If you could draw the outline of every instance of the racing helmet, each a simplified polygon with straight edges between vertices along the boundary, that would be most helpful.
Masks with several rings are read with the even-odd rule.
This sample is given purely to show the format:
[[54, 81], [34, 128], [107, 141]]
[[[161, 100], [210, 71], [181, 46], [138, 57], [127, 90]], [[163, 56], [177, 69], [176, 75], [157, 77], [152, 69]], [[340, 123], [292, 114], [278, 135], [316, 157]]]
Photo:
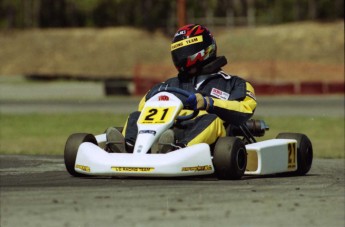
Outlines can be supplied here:
[[209, 30], [205, 27], [201, 25], [197, 24], [189, 24], [182, 27], [176, 32], [172, 41], [171, 48], [171, 53], [173, 62], [176, 68], [180, 73], [188, 76], [192, 76], [197, 73], [201, 71], [202, 67], [216, 58], [217, 47], [216, 42]]

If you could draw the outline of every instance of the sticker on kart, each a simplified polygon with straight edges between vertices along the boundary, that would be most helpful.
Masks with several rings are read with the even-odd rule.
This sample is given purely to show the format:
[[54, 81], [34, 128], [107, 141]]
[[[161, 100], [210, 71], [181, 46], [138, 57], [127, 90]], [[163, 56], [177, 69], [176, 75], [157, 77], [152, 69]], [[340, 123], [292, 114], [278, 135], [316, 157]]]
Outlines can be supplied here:
[[172, 119], [174, 115], [173, 114], [175, 111], [176, 107], [145, 107], [138, 122], [141, 124], [164, 124], [172, 120]]
[[181, 171], [185, 172], [186, 171], [198, 172], [201, 171], [210, 171], [212, 170], [212, 166], [210, 165], [206, 165], [204, 166], [200, 166], [186, 167], [182, 167]]
[[114, 171], [119, 172], [152, 172], [154, 169], [154, 167], [125, 167], [117, 166], [113, 166], [110, 168]]
[[91, 170], [89, 166], [80, 165], [76, 164], [75, 167], [77, 169], [79, 169], [86, 172], [90, 172]]
[[288, 143], [288, 168], [289, 170], [293, 170], [296, 169], [297, 159], [297, 152], [296, 143]]

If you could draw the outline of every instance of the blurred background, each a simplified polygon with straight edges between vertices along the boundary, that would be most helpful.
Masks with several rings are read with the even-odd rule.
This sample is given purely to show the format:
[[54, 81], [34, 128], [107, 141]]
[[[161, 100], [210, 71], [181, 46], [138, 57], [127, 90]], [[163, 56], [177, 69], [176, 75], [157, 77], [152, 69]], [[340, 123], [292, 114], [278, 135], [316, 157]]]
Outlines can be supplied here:
[[100, 81], [103, 85], [104, 95], [127, 95], [134, 94], [141, 95], [155, 83], [176, 75], [176, 71], [171, 61], [169, 46], [173, 35], [177, 28], [188, 23], [199, 23], [208, 27], [214, 34], [218, 44], [218, 55], [225, 55], [230, 63], [223, 69], [228, 73], [241, 75], [256, 85], [256, 91], [261, 94], [315, 94], [344, 93], [344, 0], [139, 0], [0, 0], [0, 76], [18, 75], [37, 80], [54, 80], [58, 79]]

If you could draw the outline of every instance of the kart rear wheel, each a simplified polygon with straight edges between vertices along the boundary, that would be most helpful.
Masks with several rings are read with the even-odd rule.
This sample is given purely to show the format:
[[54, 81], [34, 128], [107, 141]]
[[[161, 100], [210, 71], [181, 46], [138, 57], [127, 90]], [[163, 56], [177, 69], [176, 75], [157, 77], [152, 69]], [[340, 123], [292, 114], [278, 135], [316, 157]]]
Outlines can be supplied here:
[[307, 174], [310, 169], [312, 165], [313, 155], [313, 149], [312, 144], [310, 140], [306, 135], [298, 133], [279, 133], [276, 138], [279, 139], [295, 139], [297, 142], [297, 169], [294, 173], [295, 175], [299, 175], [301, 176]]
[[83, 133], [76, 133], [71, 135], [70, 135], [66, 143], [64, 153], [64, 159], [66, 168], [69, 173], [73, 176], [79, 177], [86, 176], [84, 175], [79, 173], [75, 171], [75, 164], [76, 158], [80, 144], [84, 142], [90, 142], [97, 145], [97, 142], [95, 136], [91, 134]]
[[213, 156], [213, 163], [215, 168], [215, 172], [219, 179], [234, 180], [239, 180], [244, 174], [246, 168], [247, 162], [247, 154], [246, 150], [245, 145], [242, 140], [236, 137], [220, 137], [216, 143]]

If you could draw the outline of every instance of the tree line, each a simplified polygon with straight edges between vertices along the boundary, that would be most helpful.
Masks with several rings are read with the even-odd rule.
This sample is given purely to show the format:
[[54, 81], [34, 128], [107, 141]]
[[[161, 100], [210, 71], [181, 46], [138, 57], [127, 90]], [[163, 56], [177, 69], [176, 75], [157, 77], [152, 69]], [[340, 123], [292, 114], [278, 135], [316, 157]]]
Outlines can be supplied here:
[[[0, 0], [0, 29], [23, 28], [55, 28], [78, 27], [99, 27], [122, 26], [132, 26], [145, 28], [151, 30], [158, 29], [168, 29], [176, 26], [177, 21], [176, 14], [178, 0]], [[310, 20], [328, 21], [344, 19], [344, 0], [183, 0], [186, 7], [186, 17], [188, 22], [227, 26], [273, 24]]]

